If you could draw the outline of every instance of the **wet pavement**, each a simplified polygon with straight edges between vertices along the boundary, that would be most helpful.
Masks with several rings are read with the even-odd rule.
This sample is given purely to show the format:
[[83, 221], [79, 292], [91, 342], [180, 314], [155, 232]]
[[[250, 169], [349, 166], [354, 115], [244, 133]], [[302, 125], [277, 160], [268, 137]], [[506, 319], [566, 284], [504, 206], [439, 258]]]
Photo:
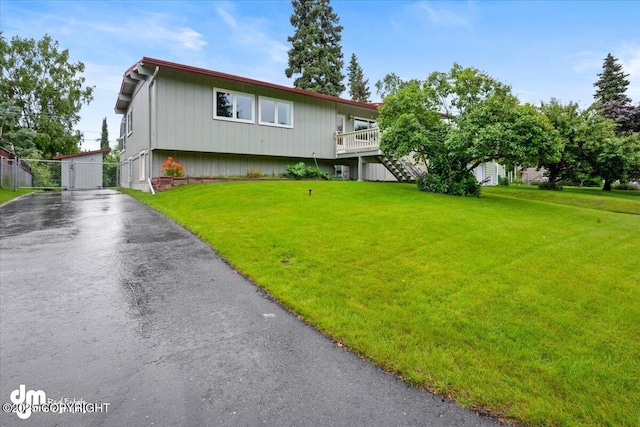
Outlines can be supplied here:
[[[209, 246], [166, 218], [131, 198], [111, 190], [36, 194], [0, 206], [0, 426], [494, 426], [500, 424], [414, 388], [347, 352], [286, 311], [220, 259]], [[60, 411], [59, 401], [77, 402], [87, 413], [32, 412], [26, 421], [7, 411], [13, 391], [24, 385], [26, 392], [42, 390], [53, 404], [49, 409]], [[13, 392], [13, 398], [20, 403], [23, 393]]]

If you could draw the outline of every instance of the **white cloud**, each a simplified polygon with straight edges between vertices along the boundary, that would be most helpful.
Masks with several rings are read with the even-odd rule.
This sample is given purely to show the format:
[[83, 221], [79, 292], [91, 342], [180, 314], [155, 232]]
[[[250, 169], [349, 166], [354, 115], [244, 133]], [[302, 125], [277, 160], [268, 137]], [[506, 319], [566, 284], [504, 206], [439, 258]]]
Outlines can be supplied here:
[[630, 83], [626, 93], [636, 103], [640, 102], [640, 45], [627, 44], [623, 44], [619, 54], [619, 58], [623, 68], [624, 73], [629, 74], [628, 79]]
[[[227, 39], [229, 43], [237, 45], [244, 48], [248, 48], [255, 52], [261, 52], [267, 56], [270, 61], [277, 63], [286, 63], [288, 48], [285, 44], [275, 39], [269, 34], [267, 29], [269, 22], [265, 19], [248, 16], [234, 16], [235, 8], [230, 2], [225, 2], [216, 8], [216, 11], [225, 23], [230, 27], [231, 31]], [[238, 26], [238, 22], [243, 22], [243, 26]]]
[[[449, 27], [467, 27], [471, 26], [473, 20], [469, 8], [470, 3], [468, 3], [466, 8], [455, 11], [442, 7], [437, 8], [433, 7], [429, 3], [422, 1], [415, 4], [418, 10], [426, 13], [426, 17], [433, 23], [437, 25]], [[457, 5], [454, 3], [449, 3], [449, 5]]]
[[580, 74], [587, 74], [585, 73], [593, 74], [597, 73], [602, 67], [602, 62], [604, 57], [601, 57], [601, 54], [591, 51], [583, 51], [568, 55], [568, 57], [573, 64], [573, 69], [575, 73]]
[[194, 50], [198, 51], [208, 43], [203, 39], [203, 35], [192, 29], [184, 27], [186, 28], [181, 28], [174, 34], [172, 33], [174, 40], [178, 41], [182, 47], [187, 49]]
[[216, 11], [227, 24], [233, 28], [237, 28], [237, 22], [234, 17], [221, 6], [219, 6], [216, 10]]
[[179, 48], [196, 51], [200, 50], [207, 44], [202, 34], [188, 27], [178, 27], [177, 29], [175, 24], [171, 22], [171, 18], [165, 15], [157, 14], [138, 15], [135, 20], [129, 19], [121, 24], [117, 25], [109, 24], [90, 24], [93, 30], [110, 34], [121, 39], [125, 40], [132, 37], [132, 29], [135, 28], [135, 37], [139, 40], [151, 42], [158, 44], [168, 44], [174, 48]]

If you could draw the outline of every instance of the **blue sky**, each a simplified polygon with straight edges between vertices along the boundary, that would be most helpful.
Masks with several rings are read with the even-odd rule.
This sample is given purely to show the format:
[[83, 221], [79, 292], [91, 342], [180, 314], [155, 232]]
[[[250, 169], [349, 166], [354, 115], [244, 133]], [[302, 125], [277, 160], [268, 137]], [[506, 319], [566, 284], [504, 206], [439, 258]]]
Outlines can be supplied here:
[[[375, 1], [333, 0], [332, 4], [344, 27], [342, 44], [346, 64], [352, 53], [357, 55], [376, 101], [374, 83], [392, 71], [405, 79], [423, 79], [433, 71], [447, 71], [454, 62], [475, 67], [510, 85], [521, 101], [537, 104], [555, 97], [564, 102], [576, 101], [584, 108], [592, 102], [595, 82], [608, 52], [620, 60], [632, 84], [627, 93], [636, 103], [640, 101], [640, 1]], [[85, 62], [87, 84], [95, 86], [94, 101], [81, 110], [82, 119], [77, 128], [86, 134], [82, 149], [96, 149], [103, 117], [107, 117], [111, 144], [115, 145], [121, 117], [112, 112], [124, 71], [144, 56], [161, 59], [291, 86], [293, 80], [285, 78], [288, 48], [287, 37], [294, 33], [289, 21], [292, 10], [290, 1], [31, 1], [0, 0], [0, 29], [5, 37], [40, 38], [47, 33], [70, 51], [72, 59]]]

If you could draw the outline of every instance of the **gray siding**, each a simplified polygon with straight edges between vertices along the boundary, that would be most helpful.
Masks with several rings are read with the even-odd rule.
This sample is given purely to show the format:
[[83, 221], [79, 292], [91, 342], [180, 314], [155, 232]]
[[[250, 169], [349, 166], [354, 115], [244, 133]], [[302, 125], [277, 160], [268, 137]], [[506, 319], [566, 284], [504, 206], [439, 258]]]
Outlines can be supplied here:
[[370, 181], [397, 181], [397, 179], [383, 164], [377, 163], [364, 163], [363, 166], [363, 180]]
[[[153, 150], [153, 176], [162, 176], [161, 165], [169, 155], [183, 165], [186, 176], [201, 177], [246, 176], [250, 169], [259, 169], [263, 175], [278, 176], [286, 172], [286, 167], [301, 161], [305, 162], [307, 166], [315, 166], [313, 160], [297, 158], [242, 155], [211, 153], [200, 153]], [[332, 160], [318, 159], [318, 165], [322, 171], [332, 175], [336, 172]]]
[[[169, 150], [290, 157], [295, 158], [312, 158], [314, 153], [317, 158], [331, 159], [335, 157], [334, 137], [336, 116], [336, 103], [283, 92], [276, 90], [201, 76], [162, 70], [157, 77], [157, 139], [154, 148]], [[214, 88], [223, 89], [255, 95], [254, 113], [255, 123], [243, 123], [213, 119]], [[258, 124], [258, 95], [293, 102], [293, 129]]]
[[139, 84], [130, 106], [130, 110], [133, 114], [133, 126], [132, 133], [126, 137], [126, 144], [125, 149], [122, 154], [123, 159], [137, 155], [141, 150], [148, 149], [149, 143], [149, 81], [144, 81]]

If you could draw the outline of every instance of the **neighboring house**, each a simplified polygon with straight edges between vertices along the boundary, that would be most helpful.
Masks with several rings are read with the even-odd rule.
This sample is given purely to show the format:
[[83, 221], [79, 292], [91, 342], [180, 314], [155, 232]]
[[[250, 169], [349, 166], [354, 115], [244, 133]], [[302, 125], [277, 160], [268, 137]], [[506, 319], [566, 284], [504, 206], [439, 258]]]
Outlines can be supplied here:
[[477, 180], [484, 185], [488, 185], [493, 186], [498, 185], [501, 178], [506, 178], [507, 174], [504, 165], [499, 164], [495, 162], [489, 162], [478, 165], [473, 171], [474, 174]]
[[0, 188], [11, 189], [15, 189], [19, 187], [32, 187], [33, 185], [32, 169], [21, 159], [17, 159], [15, 155], [0, 147]]
[[528, 168], [523, 168], [521, 172], [521, 176], [525, 184], [529, 184], [533, 182], [544, 182], [548, 181], [548, 176], [546, 176], [547, 170], [541, 167], [540, 168], [526, 167]]
[[269, 176], [285, 173], [287, 166], [302, 162], [309, 166], [317, 165], [322, 171], [349, 179], [390, 181], [414, 181], [417, 172], [407, 161], [384, 155], [379, 148], [379, 134], [376, 122], [379, 104], [358, 102], [205, 69], [145, 57], [125, 71], [115, 107], [116, 113], [124, 115], [121, 125], [122, 152], [121, 186], [148, 190], [149, 178], [162, 176], [161, 165], [169, 156], [183, 165], [186, 175], [194, 177], [246, 176], [252, 168]]
[[61, 160], [61, 185], [63, 190], [82, 190], [103, 188], [103, 154], [111, 152], [110, 148], [100, 150], [88, 151], [66, 155], [53, 156], [52, 160]]

